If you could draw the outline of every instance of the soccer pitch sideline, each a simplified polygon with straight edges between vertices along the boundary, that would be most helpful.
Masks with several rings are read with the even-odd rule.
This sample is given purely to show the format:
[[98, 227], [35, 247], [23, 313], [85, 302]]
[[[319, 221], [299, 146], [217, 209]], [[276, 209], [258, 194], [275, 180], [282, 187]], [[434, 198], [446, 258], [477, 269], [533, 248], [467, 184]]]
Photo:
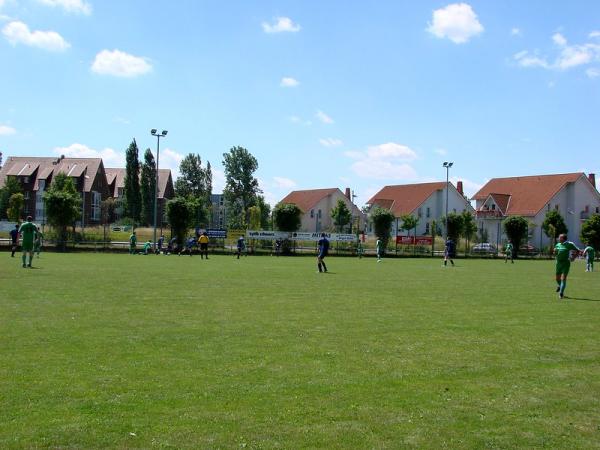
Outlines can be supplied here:
[[0, 254], [0, 400], [0, 448], [533, 448], [599, 448], [600, 440], [600, 273], [586, 273], [581, 261], [573, 263], [565, 300], [558, 300], [553, 279], [553, 262], [547, 261], [457, 260], [457, 267], [442, 268], [440, 259], [418, 259], [326, 258], [330, 274], [317, 274], [316, 258], [211, 256], [208, 261], [198, 257], [43, 253], [31, 269], [21, 268], [21, 258]]

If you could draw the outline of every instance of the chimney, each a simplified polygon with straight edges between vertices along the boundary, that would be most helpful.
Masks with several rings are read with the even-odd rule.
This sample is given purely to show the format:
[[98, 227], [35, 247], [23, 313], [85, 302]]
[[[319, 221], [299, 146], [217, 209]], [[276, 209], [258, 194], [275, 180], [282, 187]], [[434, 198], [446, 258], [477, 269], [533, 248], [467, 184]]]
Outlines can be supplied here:
[[349, 187], [346, 187], [345, 191], [345, 195], [348, 200], [352, 200], [351, 197], [351, 192]]
[[463, 187], [463, 183], [462, 181], [458, 181], [457, 184], [457, 191], [462, 195], [464, 195]]
[[589, 173], [588, 176], [588, 178], [591, 184], [596, 188], [595, 174], [593, 173]]

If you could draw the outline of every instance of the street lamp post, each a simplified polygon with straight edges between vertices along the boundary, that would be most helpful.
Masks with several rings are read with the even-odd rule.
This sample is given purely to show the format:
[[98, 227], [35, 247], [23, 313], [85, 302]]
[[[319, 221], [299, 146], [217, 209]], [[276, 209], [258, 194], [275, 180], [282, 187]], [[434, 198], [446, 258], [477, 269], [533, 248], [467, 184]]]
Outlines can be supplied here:
[[447, 242], [448, 238], [448, 214], [449, 182], [449, 169], [453, 166], [453, 162], [444, 162], [442, 167], [446, 168], [447, 175], [446, 180], [446, 195], [445, 216], [445, 239]]
[[153, 223], [154, 227], [153, 234], [153, 246], [155, 253], [157, 248], [157, 217], [158, 195], [159, 171], [159, 161], [160, 139], [162, 137], [166, 137], [168, 131], [164, 130], [159, 134], [156, 129], [152, 129], [150, 134], [157, 137], [157, 149], [155, 173], [155, 182], [154, 205], [154, 219]]

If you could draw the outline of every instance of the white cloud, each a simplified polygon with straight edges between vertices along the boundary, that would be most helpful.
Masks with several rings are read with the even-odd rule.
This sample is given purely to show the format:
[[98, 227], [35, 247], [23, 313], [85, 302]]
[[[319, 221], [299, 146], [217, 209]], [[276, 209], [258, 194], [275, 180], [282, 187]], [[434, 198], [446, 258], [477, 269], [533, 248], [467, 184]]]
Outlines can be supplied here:
[[325, 147], [335, 147], [342, 146], [343, 144], [342, 140], [334, 138], [322, 138], [320, 139], [319, 140], [320, 144]]
[[565, 37], [560, 33], [555, 33], [552, 37], [552, 41], [553, 39], [554, 43], [561, 47], [564, 47], [567, 43], [567, 41]]
[[272, 25], [266, 22], [263, 22], [262, 25], [264, 32], [269, 33], [292, 32], [297, 32], [301, 29], [300, 25], [294, 23], [290, 18], [286, 17], [277, 17]]
[[[184, 155], [176, 151], [169, 148], [165, 148], [164, 150], [161, 149], [159, 157], [159, 169], [170, 169], [174, 180], [179, 176], [179, 166], [184, 157]], [[213, 187], [214, 185], [215, 174], [216, 170], [212, 169], [213, 177]]]
[[513, 57], [521, 67], [538, 67], [547, 68], [551, 66], [545, 59], [538, 56], [534, 54], [534, 56], [527, 51], [521, 51], [513, 56]]
[[478, 183], [468, 179], [456, 177], [450, 177], [450, 181], [456, 188], [458, 180], [463, 182], [463, 190], [465, 195], [470, 198], [483, 187], [484, 183]]
[[333, 124], [334, 122], [334, 120], [329, 116], [327, 114], [320, 110], [318, 110], [315, 116], [323, 123], [326, 124]]
[[374, 146], [369, 146], [367, 152], [367, 156], [372, 159], [399, 159], [409, 161], [416, 159], [417, 155], [413, 150], [406, 146], [391, 142]]
[[59, 34], [53, 31], [41, 31], [37, 30], [32, 32], [25, 23], [18, 21], [14, 21], [9, 23], [3, 28], [2, 32], [6, 39], [15, 47], [18, 43], [51, 51], [63, 51], [69, 48], [70, 44]]
[[91, 68], [92, 71], [98, 74], [132, 78], [137, 76], [146, 74], [152, 71], [152, 66], [145, 58], [132, 55], [116, 49], [111, 51], [107, 50], [103, 50], [97, 54]]
[[283, 177], [279, 177], [275, 176], [276, 177], [273, 177], [275, 187], [285, 189], [290, 189], [297, 186], [296, 182], [290, 179]]
[[439, 38], [447, 38], [456, 44], [460, 44], [468, 42], [470, 38], [483, 32], [484, 28], [478, 20], [477, 16], [469, 4], [463, 3], [455, 3], [434, 11], [432, 21], [427, 29], [431, 33]]
[[127, 125], [131, 124], [131, 121], [128, 119], [118, 116], [113, 119], [113, 120], [118, 123], [125, 125]]
[[92, 11], [91, 4], [83, 0], [38, 0], [38, 2], [52, 7], [60, 7], [65, 11], [69, 13], [77, 13], [86, 15], [90, 15]]
[[598, 68], [590, 68], [586, 70], [586, 75], [590, 78], [595, 78], [600, 77], [600, 69]]
[[597, 38], [600, 37], [600, 31], [597, 31], [597, 30], [589, 33], [588, 37], [591, 39]]
[[556, 65], [559, 69], [564, 70], [581, 65], [587, 64], [600, 56], [600, 46], [596, 46], [591, 44], [579, 46], [570, 46], [564, 47], [556, 62]]
[[16, 134], [16, 130], [12, 127], [5, 125], [0, 125], [0, 136], [8, 136]]
[[280, 86], [283, 87], [295, 87], [299, 85], [299, 82], [295, 79], [291, 77], [284, 77], [281, 79]]
[[380, 179], [387, 179], [411, 181], [417, 179], [417, 174], [413, 167], [406, 163], [398, 164], [390, 161], [380, 160], [361, 160], [352, 164], [351, 168], [357, 175], [363, 178]]
[[351, 168], [355, 174], [362, 178], [404, 180], [407, 181], [417, 179], [417, 174], [414, 168], [406, 162], [416, 159], [417, 155], [413, 150], [406, 146], [392, 142], [384, 144], [369, 146], [366, 151], [350, 151], [343, 153], [348, 157], [356, 161], [351, 164]]
[[305, 120], [298, 116], [290, 116], [289, 119], [291, 123], [307, 126], [311, 126], [312, 124], [312, 122], [308, 120]]
[[[591, 63], [596, 61], [600, 61], [600, 44], [593, 42], [589, 42], [579, 45], [569, 45], [567, 39], [560, 33], [556, 33], [551, 37], [558, 51], [552, 62], [550, 58], [543, 56], [539, 56], [537, 51], [532, 53], [526, 50], [517, 53], [513, 57], [519, 66], [524, 67], [537, 67], [552, 70], [566, 70]], [[590, 38], [595, 37], [595, 32], [591, 32]]]
[[448, 153], [446, 149], [442, 148], [439, 148], [434, 150], [435, 153], [441, 156], [445, 156]]
[[521, 34], [521, 30], [519, 28], [515, 27], [513, 27], [510, 32], [511, 36], [520, 36]]
[[102, 158], [105, 167], [125, 167], [125, 156], [124, 152], [118, 152], [111, 148], [105, 148], [102, 150], [96, 150], [80, 143], [74, 143], [66, 147], [57, 147], [53, 150], [55, 154], [73, 158]]

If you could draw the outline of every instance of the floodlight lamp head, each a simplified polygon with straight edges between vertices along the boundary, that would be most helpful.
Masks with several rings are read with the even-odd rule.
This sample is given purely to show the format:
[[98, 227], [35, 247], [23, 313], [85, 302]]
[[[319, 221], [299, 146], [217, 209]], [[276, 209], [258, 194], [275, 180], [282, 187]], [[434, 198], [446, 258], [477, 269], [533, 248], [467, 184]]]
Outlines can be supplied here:
[[152, 135], [156, 135], [157, 131], [157, 129], [151, 129], [151, 133]]
[[453, 162], [449, 162], [448, 165], [449, 168], [453, 166]]
[[162, 134], [163, 137], [167, 135], [168, 131], [167, 130], [163, 130], [161, 134]]
[[443, 162], [443, 167], [448, 167], [448, 162]]

